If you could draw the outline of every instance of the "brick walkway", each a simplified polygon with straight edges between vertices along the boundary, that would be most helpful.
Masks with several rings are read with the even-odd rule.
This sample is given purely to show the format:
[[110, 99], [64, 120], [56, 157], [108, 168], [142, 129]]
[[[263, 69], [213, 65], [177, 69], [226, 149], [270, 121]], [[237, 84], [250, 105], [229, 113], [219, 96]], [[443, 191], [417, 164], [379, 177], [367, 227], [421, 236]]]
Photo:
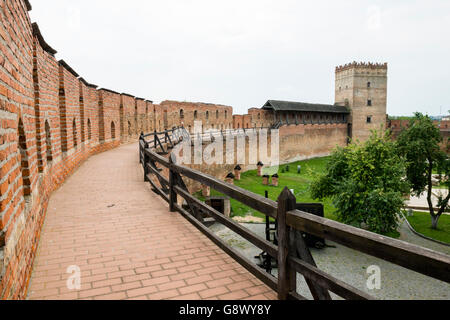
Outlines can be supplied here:
[[[143, 175], [137, 160], [138, 144], [131, 144], [91, 157], [51, 197], [28, 292], [28, 299], [228, 299], [276, 299], [275, 293], [263, 284], [231, 258], [177, 213], [169, 213], [167, 204], [150, 190], [149, 185], [143, 182]], [[81, 291], [70, 291], [66, 284], [68, 277], [67, 268], [74, 265], [81, 269]]]

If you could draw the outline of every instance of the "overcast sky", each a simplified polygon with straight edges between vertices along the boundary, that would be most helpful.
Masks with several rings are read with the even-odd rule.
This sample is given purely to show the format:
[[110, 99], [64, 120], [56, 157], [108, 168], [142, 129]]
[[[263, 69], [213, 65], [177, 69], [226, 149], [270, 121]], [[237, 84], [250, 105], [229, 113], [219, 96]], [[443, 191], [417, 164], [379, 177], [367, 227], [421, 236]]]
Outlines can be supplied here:
[[411, 0], [364, 1], [358, 0], [325, 1], [267, 0], [164, 0], [30, 0], [33, 8], [30, 14], [33, 22], [37, 22], [47, 42], [58, 51], [57, 58], [65, 60], [72, 68], [89, 82], [115, 91], [124, 92], [158, 102], [168, 99], [217, 103], [233, 106], [236, 114], [246, 113], [248, 108], [261, 106], [269, 99], [275, 99], [317, 103], [334, 103], [334, 66], [353, 61], [389, 62], [388, 113], [392, 115], [408, 115], [417, 110], [437, 116], [450, 110], [450, 0], [415, 1]]

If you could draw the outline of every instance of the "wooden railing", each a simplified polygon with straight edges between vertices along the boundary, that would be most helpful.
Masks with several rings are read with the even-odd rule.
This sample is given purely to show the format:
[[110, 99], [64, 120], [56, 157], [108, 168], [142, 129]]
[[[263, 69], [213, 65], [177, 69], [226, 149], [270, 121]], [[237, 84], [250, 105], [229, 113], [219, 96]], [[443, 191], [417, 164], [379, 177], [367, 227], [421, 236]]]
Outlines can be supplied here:
[[[331, 300], [330, 291], [345, 299], [374, 299], [370, 295], [318, 269], [312, 256], [302, 236], [302, 232], [330, 240], [345, 246], [448, 283], [450, 282], [450, 256], [394, 239], [386, 237], [297, 210], [295, 197], [286, 187], [280, 195], [277, 202], [270, 200], [234, 185], [229, 184], [214, 177], [178, 164], [174, 154], [168, 156], [168, 151], [184, 139], [191, 139], [185, 128], [176, 128], [165, 132], [158, 132], [147, 135], [141, 135], [139, 147], [140, 161], [144, 169], [144, 178], [163, 199], [168, 202], [170, 211], [180, 213], [204, 234], [254, 275], [278, 293], [278, 298], [282, 300], [289, 299], [305, 300], [306, 298], [297, 293], [297, 274], [303, 275], [314, 299], [321, 300]], [[252, 232], [191, 195], [183, 179], [192, 179], [246, 205], [272, 218], [277, 220], [278, 246]], [[274, 277], [227, 243], [205, 226], [203, 218], [205, 214], [222, 224], [265, 252], [278, 262], [278, 276]], [[186, 201], [187, 206], [183, 207], [178, 200], [179, 196]], [[168, 178], [161, 174], [165, 167], [169, 174]]]

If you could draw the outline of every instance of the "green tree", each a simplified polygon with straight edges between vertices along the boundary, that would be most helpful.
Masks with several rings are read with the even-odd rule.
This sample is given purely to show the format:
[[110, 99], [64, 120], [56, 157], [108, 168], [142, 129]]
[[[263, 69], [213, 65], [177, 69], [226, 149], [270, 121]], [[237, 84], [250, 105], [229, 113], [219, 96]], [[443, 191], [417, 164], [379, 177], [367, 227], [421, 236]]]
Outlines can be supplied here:
[[444, 176], [444, 186], [448, 190], [450, 186], [448, 179], [450, 172], [450, 165], [446, 153], [441, 150], [443, 139], [438, 128], [429, 117], [420, 113], [416, 113], [414, 119], [411, 120], [409, 126], [401, 132], [397, 140], [399, 154], [406, 158], [407, 164], [407, 178], [415, 195], [419, 196], [427, 191], [427, 200], [432, 222], [432, 229], [437, 229], [439, 219], [442, 214], [449, 205], [450, 193], [445, 198], [441, 196], [438, 198], [437, 211], [435, 209], [432, 200], [433, 172], [437, 172], [441, 178]]
[[405, 165], [403, 159], [396, 153], [395, 144], [388, 133], [373, 131], [369, 140], [363, 143], [355, 142], [344, 148], [337, 148], [333, 153], [327, 166], [325, 175], [318, 177], [311, 186], [311, 194], [314, 199], [322, 199], [326, 197], [331, 197], [336, 208], [336, 215], [341, 222], [359, 227], [365, 223], [369, 230], [381, 234], [387, 234], [396, 231], [399, 223], [398, 215], [404, 205], [403, 193], [408, 190], [408, 183], [404, 180], [405, 172]]

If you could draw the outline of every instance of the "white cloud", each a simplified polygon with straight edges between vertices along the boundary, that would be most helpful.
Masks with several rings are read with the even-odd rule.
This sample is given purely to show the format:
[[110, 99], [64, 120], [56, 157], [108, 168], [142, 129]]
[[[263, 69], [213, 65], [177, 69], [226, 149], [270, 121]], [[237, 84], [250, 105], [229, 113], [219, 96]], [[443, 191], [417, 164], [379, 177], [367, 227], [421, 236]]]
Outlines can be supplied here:
[[158, 101], [172, 99], [212, 102], [232, 105], [237, 113], [244, 113], [248, 108], [262, 106], [267, 99], [276, 98], [312, 102], [334, 103], [334, 66], [355, 60], [389, 62], [389, 99], [388, 110], [390, 114], [409, 114], [417, 110], [438, 114], [441, 107], [449, 109], [450, 91], [447, 87], [450, 82], [450, 44], [446, 39], [450, 38], [450, 2], [445, 0], [351, 1], [244, 0], [214, 1], [208, 0], [126, 0], [39, 0], [33, 1], [32, 20], [38, 22], [47, 42], [59, 51], [58, 58], [64, 58], [75, 70], [89, 81], [103, 87], [126, 92]]

